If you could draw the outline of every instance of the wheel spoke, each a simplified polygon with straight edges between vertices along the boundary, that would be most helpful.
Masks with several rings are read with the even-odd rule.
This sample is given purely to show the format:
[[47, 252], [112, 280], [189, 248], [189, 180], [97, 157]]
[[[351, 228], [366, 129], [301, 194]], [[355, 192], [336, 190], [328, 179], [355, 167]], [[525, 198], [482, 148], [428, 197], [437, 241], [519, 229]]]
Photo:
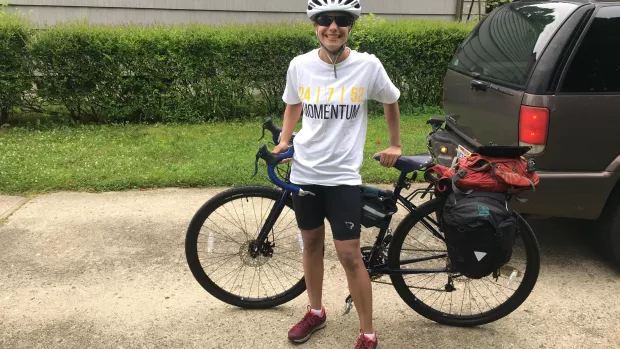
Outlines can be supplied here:
[[[212, 198], [218, 202], [202, 206], [208, 207], [201, 218], [204, 223], [198, 226], [194, 232], [188, 231], [188, 239], [193, 233], [195, 246], [188, 250], [188, 261], [197, 280], [204, 279], [209, 283], [201, 283], [205, 289], [221, 300], [235, 305], [250, 304], [260, 305], [266, 303], [278, 305], [286, 301], [283, 297], [299, 294], [304, 291], [302, 261], [303, 250], [296, 248], [297, 242], [295, 234], [295, 214], [289, 203], [285, 206], [271, 229], [267, 241], [261, 242], [256, 240], [267, 218], [283, 193], [270, 188], [256, 187], [231, 188], [228, 193]], [[206, 252], [205, 245], [208, 233], [213, 231], [217, 245], [214, 251]], [[215, 293], [211, 291], [215, 288], [222, 290]]]
[[265, 264], [274, 272], [274, 275], [277, 281], [284, 290], [286, 289], [282, 283], [279, 277], [278, 278], [278, 273], [274, 271], [274, 268], [273, 268], [269, 262]]
[[[410, 261], [406, 266], [407, 271], [426, 270], [433, 268], [445, 268], [448, 280], [444, 281], [438, 274], [391, 274], [392, 283], [404, 300], [415, 310], [430, 319], [445, 324], [481, 324], [507, 315], [520, 305], [515, 303], [515, 297], [520, 296], [523, 300], [531, 291], [538, 274], [539, 258], [536, 254], [538, 250], [534, 234], [523, 222], [522, 218], [517, 216], [522, 232], [518, 238], [521, 244], [515, 244], [511, 261], [501, 272], [497, 280], [490, 276], [480, 279], [471, 279], [459, 273], [455, 274], [449, 265], [450, 261], [445, 241], [434, 234], [430, 229], [443, 236], [441, 229], [429, 219], [427, 215], [433, 215], [444, 206], [444, 199], [434, 199], [421, 205], [412, 213], [414, 217], [404, 221], [395, 232], [388, 256], [388, 265], [390, 269], [404, 269], [403, 261]], [[518, 270], [518, 277], [507, 285], [508, 275], [513, 270]], [[439, 253], [445, 254], [443, 258], [429, 258]], [[529, 276], [533, 269], [534, 276]]]

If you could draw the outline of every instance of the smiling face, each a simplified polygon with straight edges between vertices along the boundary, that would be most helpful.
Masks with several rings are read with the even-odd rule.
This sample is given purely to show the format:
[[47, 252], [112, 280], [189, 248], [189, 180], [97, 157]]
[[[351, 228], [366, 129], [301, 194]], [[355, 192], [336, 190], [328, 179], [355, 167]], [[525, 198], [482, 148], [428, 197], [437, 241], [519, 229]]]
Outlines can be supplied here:
[[353, 23], [351, 16], [346, 14], [335, 12], [330, 12], [319, 15], [315, 18], [314, 25], [315, 30], [319, 39], [328, 50], [337, 51], [343, 46], [347, 39]]

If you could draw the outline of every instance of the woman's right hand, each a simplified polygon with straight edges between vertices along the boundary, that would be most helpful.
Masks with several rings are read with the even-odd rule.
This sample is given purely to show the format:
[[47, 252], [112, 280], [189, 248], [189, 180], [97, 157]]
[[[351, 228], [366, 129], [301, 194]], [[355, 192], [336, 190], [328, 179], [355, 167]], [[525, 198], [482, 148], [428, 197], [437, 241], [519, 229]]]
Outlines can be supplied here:
[[[280, 154], [284, 153], [288, 151], [289, 147], [288, 143], [279, 143], [272, 151], [272, 153], [276, 154]], [[293, 159], [289, 158], [286, 158], [288, 159], [285, 159], [280, 162], [281, 164], [290, 162]]]

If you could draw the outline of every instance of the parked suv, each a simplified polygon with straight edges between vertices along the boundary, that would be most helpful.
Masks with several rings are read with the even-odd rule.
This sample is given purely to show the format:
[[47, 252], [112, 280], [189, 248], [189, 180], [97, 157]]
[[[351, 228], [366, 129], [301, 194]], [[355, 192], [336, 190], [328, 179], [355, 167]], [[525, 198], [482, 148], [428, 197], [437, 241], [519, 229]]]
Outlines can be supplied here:
[[479, 145], [524, 145], [533, 147], [527, 156], [534, 158], [541, 180], [536, 191], [527, 193], [528, 202], [517, 207], [524, 214], [597, 220], [602, 230], [603, 246], [610, 257], [620, 266], [620, 1], [516, 1], [497, 8], [478, 24], [458, 48], [444, 78], [443, 105], [446, 115], [445, 130], [429, 141], [442, 164], [450, 165], [454, 158], [475, 150]]

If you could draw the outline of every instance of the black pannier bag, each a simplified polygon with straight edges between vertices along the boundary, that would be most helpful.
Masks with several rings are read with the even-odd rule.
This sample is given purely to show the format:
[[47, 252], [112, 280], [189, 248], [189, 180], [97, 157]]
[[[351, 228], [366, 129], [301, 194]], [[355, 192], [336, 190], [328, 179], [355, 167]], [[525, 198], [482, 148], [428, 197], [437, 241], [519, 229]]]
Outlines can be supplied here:
[[441, 224], [445, 237], [452, 268], [457, 272], [472, 279], [480, 279], [493, 273], [497, 278], [497, 271], [511, 259], [513, 246], [515, 242], [516, 220], [507, 204], [509, 199], [505, 193], [496, 193], [475, 191], [465, 195], [453, 192], [449, 194], [441, 215]]

